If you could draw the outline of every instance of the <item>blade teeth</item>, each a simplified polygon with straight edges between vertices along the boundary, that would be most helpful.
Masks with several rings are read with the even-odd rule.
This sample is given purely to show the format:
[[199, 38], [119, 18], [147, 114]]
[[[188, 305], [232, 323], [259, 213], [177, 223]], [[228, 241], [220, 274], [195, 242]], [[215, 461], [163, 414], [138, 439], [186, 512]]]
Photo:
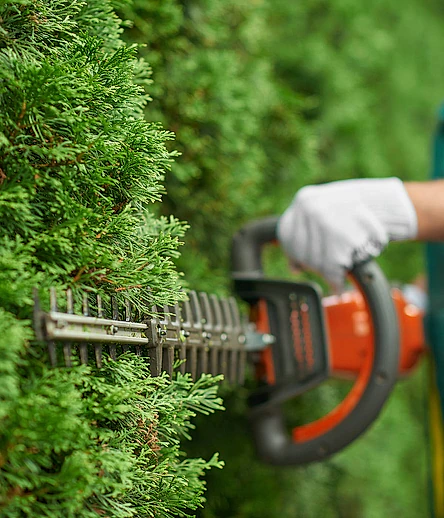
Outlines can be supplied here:
[[174, 342], [177, 337], [175, 336], [173, 324], [171, 316], [175, 309], [167, 305], [163, 306], [161, 323], [164, 328], [165, 335], [163, 345], [162, 370], [166, 372], [171, 378], [173, 374], [174, 358]]
[[58, 366], [57, 365], [57, 360], [56, 347], [54, 341], [49, 341], [48, 344], [48, 352], [51, 366], [54, 367]]
[[112, 319], [117, 320], [119, 320], [119, 310], [117, 301], [115, 297], [113, 296], [111, 297], [112, 315]]
[[67, 309], [67, 313], [71, 314], [75, 313], [74, 312], [73, 294], [71, 288], [70, 288], [66, 290]]
[[197, 375], [199, 378], [204, 374], [208, 373], [208, 361], [209, 347], [208, 343], [209, 341], [207, 337], [207, 332], [202, 330], [201, 334], [202, 340], [202, 344], [200, 348], [199, 346], [198, 353], [198, 364]]
[[[147, 333], [148, 341], [147, 347], [143, 345], [135, 345], [135, 351], [138, 356], [147, 355], [150, 361], [151, 375], [156, 376], [164, 370], [171, 376], [173, 372], [175, 356], [187, 361], [179, 366], [182, 373], [189, 372], [194, 379], [209, 371], [214, 375], [223, 374], [229, 382], [243, 381], [246, 358], [246, 354], [242, 347], [242, 329], [240, 313], [234, 297], [222, 298], [202, 292], [190, 291], [188, 300], [173, 306], [164, 305], [160, 311], [155, 305], [152, 309], [153, 316], [145, 321], [148, 325]], [[102, 368], [103, 360], [103, 344], [99, 343], [94, 344], [82, 343], [79, 338], [78, 348], [81, 364], [87, 364], [89, 358], [94, 359], [97, 366]], [[119, 313], [119, 306], [116, 296], [111, 296], [109, 304], [112, 320], [131, 322], [134, 317], [132, 305], [129, 299], [124, 300], [121, 317]], [[73, 342], [65, 342], [62, 347], [64, 363], [68, 367], [72, 366]], [[109, 356], [116, 361], [118, 352], [127, 350], [130, 345], [120, 344], [117, 336], [116, 343], [109, 344]], [[81, 295], [83, 316], [91, 317], [91, 310], [89, 299], [90, 293], [85, 292]], [[72, 289], [67, 289], [66, 294], [66, 312], [74, 315], [74, 301]], [[57, 349], [54, 341], [48, 341], [48, 348], [51, 365], [57, 365]], [[104, 309], [102, 297], [95, 294], [94, 314], [97, 306], [97, 318], [104, 318]], [[51, 312], [58, 312], [56, 289], [51, 288], [50, 293]]]
[[197, 348], [193, 346], [191, 346], [189, 358], [190, 362], [190, 370], [191, 376], [193, 380], [196, 380], [197, 372], [197, 360], [198, 362]]
[[83, 315], [86, 316], [90, 316], [89, 305], [88, 295], [85, 291], [85, 293], [83, 293], [82, 301], [82, 305]]
[[237, 345], [234, 340], [234, 323], [232, 311], [232, 305], [229, 299], [225, 298], [222, 301], [222, 306], [224, 318], [226, 325], [226, 332], [227, 336], [226, 347], [228, 347], [227, 356], [227, 381], [230, 383], [234, 383], [236, 378], [237, 362], [237, 354], [236, 347]]
[[50, 290], [50, 307], [52, 312], [58, 312], [57, 297], [56, 291], [54, 287], [51, 287]]
[[191, 326], [192, 320], [192, 312], [190, 302], [189, 300], [185, 300], [183, 303], [182, 310], [182, 316], [183, 320], [182, 324], [185, 325]]
[[225, 329], [231, 331], [233, 328], [233, 319], [229, 300], [225, 298], [223, 298], [222, 300], [221, 298], [222, 313], [223, 321], [225, 325]]
[[228, 299], [228, 303], [230, 308], [230, 312], [232, 319], [233, 327], [236, 332], [241, 332], [242, 329], [241, 324], [241, 318], [238, 305], [237, 304], [236, 300], [233, 296]]
[[[57, 367], [57, 357], [56, 344], [52, 340], [48, 342], [48, 351], [50, 363], [52, 367]], [[51, 286], [50, 291], [50, 308], [52, 312], [57, 312], [58, 310], [57, 296], [55, 288]]]
[[115, 344], [111, 344], [109, 347], [109, 353], [112, 360], [113, 358], [114, 362], [117, 358], [117, 348]]
[[183, 325], [182, 308], [177, 302], [174, 307], [175, 319], [175, 324], [177, 327], [179, 346], [179, 359], [181, 362], [179, 369], [180, 373], [185, 375], [186, 369], [186, 360], [187, 338], [185, 335], [185, 330], [183, 329]]
[[162, 361], [162, 348], [160, 347], [155, 347], [151, 349], [150, 348], [148, 355], [150, 362], [150, 367], [151, 375], [155, 377], [160, 375], [161, 371]]
[[177, 326], [180, 327], [181, 323], [181, 309], [179, 304], [177, 302], [174, 306], [174, 311], [175, 319], [174, 321]]
[[152, 306], [152, 312], [155, 316], [150, 319], [151, 339], [153, 343], [153, 347], [148, 348], [148, 356], [150, 360], [150, 370], [152, 376], [156, 376], [160, 375], [162, 368], [162, 362], [163, 350], [161, 338], [158, 332], [160, 328], [160, 321], [158, 315], [158, 310], [157, 306]]
[[[119, 317], [119, 310], [117, 301], [115, 297], [111, 296], [110, 300], [111, 306], [111, 318], [114, 320], [120, 320]], [[109, 353], [111, 358], [115, 361], [117, 360], [117, 344], [110, 344], [109, 347]]]
[[98, 294], [97, 297], [97, 314], [98, 318], [103, 318], [103, 310], [102, 299], [101, 295]]
[[163, 349], [162, 354], [162, 371], [165, 371], [171, 378], [173, 374], [174, 354], [174, 346], [171, 346], [167, 343], [166, 342], [162, 348]]
[[181, 345], [181, 317], [180, 306], [176, 303], [174, 306], [170, 307], [170, 326], [173, 331], [175, 343], [172, 352], [172, 369], [173, 371], [174, 362], [178, 355], [177, 349], [180, 349]]
[[201, 292], [199, 295], [200, 302], [202, 310], [202, 319], [204, 320], [203, 324], [208, 326], [211, 330], [213, 329], [214, 319], [213, 313], [211, 307], [209, 298], [207, 293]]
[[64, 359], [66, 367], [72, 367], [72, 346], [70, 342], [68, 342], [63, 345], [63, 351]]
[[210, 302], [212, 306], [214, 318], [214, 325], [216, 330], [220, 331], [222, 327], [223, 323], [222, 307], [219, 299], [216, 295], [212, 294], [210, 296]]
[[[66, 367], [72, 367], [72, 345], [69, 341], [63, 345], [63, 354]], [[67, 314], [74, 314], [74, 310], [73, 293], [71, 288], [66, 289], [66, 296]]]
[[129, 299], [125, 299], [125, 320], [129, 322], [130, 320], [131, 322], [132, 312], [132, 305]]
[[189, 291], [189, 305], [191, 313], [189, 313], [191, 326], [190, 329], [191, 333], [189, 341], [190, 347], [190, 371], [192, 379], [195, 380], [197, 379], [198, 364], [198, 350], [195, 344], [193, 343], [195, 339], [196, 327], [201, 327], [201, 315], [200, 308], [195, 291]]
[[81, 343], [79, 346], [80, 355], [80, 359], [81, 363], [82, 364], [86, 365], [88, 362], [88, 351], [87, 344], [85, 343]]
[[[128, 311], [132, 310], [127, 305], [127, 299], [124, 300], [124, 303], [123, 308], [119, 308], [119, 303], [116, 297], [115, 300], [114, 298], [115, 304], [113, 308], [113, 312], [115, 315], [115, 319], [119, 321], [123, 319], [125, 322], [126, 320], [128, 315]], [[125, 344], [121, 344], [120, 348], [122, 352], [122, 353], [126, 353], [129, 349], [127, 345]], [[124, 310], [123, 311], [123, 314], [121, 314], [120, 309]]]
[[235, 345], [233, 342], [233, 347], [235, 347], [235, 356], [233, 370], [231, 379], [232, 383], [243, 383], [243, 381], [245, 370], [246, 357], [242, 340], [243, 332], [241, 322], [241, 317], [238, 304], [234, 297], [229, 297], [229, 303], [233, 324], [233, 340], [235, 340]]
[[193, 328], [193, 320], [191, 305], [189, 300], [184, 300], [182, 307], [182, 330], [185, 340], [185, 363], [183, 372], [190, 372], [193, 380], [195, 376], [195, 355], [193, 351], [193, 348], [190, 343], [191, 336]]
[[203, 321], [204, 321], [201, 304], [198, 296], [195, 291], [190, 291], [189, 294], [193, 320], [192, 321], [192, 327], [193, 333], [192, 332], [191, 366], [191, 375], [194, 380], [198, 379], [204, 371], [202, 369], [205, 362], [204, 357], [205, 351], [202, 343]]
[[237, 376], [238, 356], [238, 352], [234, 349], [230, 351], [229, 356], [229, 379], [228, 377], [229, 382], [234, 384], [236, 380]]
[[225, 352], [223, 348], [224, 344], [222, 338], [225, 333], [222, 333], [223, 325], [223, 316], [221, 302], [217, 295], [211, 294], [209, 298], [214, 320], [214, 333], [218, 338], [218, 343], [213, 346], [211, 357], [211, 373], [214, 375], [223, 374], [225, 373], [226, 357]]
[[219, 364], [220, 350], [219, 352], [220, 346], [218, 345], [213, 345], [210, 350], [210, 371], [212, 375], [217, 375], [219, 372]]
[[101, 368], [102, 366], [102, 345], [100, 344], [95, 344], [94, 348], [96, 364], [98, 368]]
[[182, 330], [180, 331], [182, 335], [181, 344], [179, 350], [179, 359], [181, 362], [179, 369], [181, 373], [181, 374], [185, 374], [187, 369], [187, 344], [188, 340], [186, 335], [185, 337], [186, 331]]
[[197, 327], [201, 327], [203, 318], [202, 314], [202, 310], [198, 296], [196, 292], [194, 291], [190, 291], [189, 294], [190, 303], [192, 314], [192, 320], [195, 326]]
[[213, 340], [214, 322], [214, 318], [209, 299], [208, 294], [202, 291], [199, 295], [200, 302], [202, 309], [202, 321], [204, 330], [203, 333], [204, 342], [204, 346], [202, 350], [201, 366], [201, 370], [204, 374], [208, 372], [208, 366], [211, 360], [212, 348]]
[[162, 323], [167, 326], [171, 324], [172, 322], [170, 314], [171, 314], [171, 310], [170, 306], [166, 305], [164, 305], [163, 308], [163, 314]]

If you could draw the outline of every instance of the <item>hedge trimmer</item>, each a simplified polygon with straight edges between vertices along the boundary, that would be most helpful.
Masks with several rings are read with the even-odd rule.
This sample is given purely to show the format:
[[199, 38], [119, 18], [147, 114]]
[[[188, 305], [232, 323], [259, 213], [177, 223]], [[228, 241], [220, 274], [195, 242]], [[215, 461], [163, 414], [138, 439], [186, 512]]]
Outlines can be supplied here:
[[[121, 352], [131, 350], [149, 360], [152, 376], [165, 371], [172, 375], [176, 360], [181, 360], [178, 369], [197, 378], [203, 373], [224, 374], [228, 382], [243, 384], [246, 364], [252, 365], [259, 387], [250, 396], [252, 429], [259, 455], [267, 462], [282, 465], [296, 465], [324, 459], [348, 445], [375, 420], [399, 376], [413, 368], [424, 349], [421, 311], [406, 303], [399, 291], [391, 290], [379, 267], [373, 261], [355, 267], [350, 276], [358, 290], [338, 296], [322, 298], [320, 288], [315, 283], [286, 281], [264, 278], [261, 261], [262, 245], [275, 240], [277, 218], [272, 217], [248, 224], [233, 238], [232, 263], [235, 294], [250, 305], [250, 318], [243, 320], [235, 297], [226, 298], [190, 291], [188, 300], [180, 304], [153, 309], [153, 316], [143, 319], [135, 319], [129, 302], [121, 309], [113, 299], [107, 309], [98, 296], [94, 301], [85, 293], [82, 314], [75, 314], [72, 293], [68, 291], [63, 304], [51, 290], [51, 311], [41, 311], [37, 296], [35, 304], [35, 327], [37, 338], [47, 342], [51, 364], [71, 366], [74, 354], [85, 364], [92, 358], [100, 368], [104, 349], [115, 360]], [[345, 398], [335, 409], [316, 421], [295, 428], [288, 433], [281, 407], [285, 401], [298, 397], [331, 377], [345, 377], [354, 379], [353, 387]]]

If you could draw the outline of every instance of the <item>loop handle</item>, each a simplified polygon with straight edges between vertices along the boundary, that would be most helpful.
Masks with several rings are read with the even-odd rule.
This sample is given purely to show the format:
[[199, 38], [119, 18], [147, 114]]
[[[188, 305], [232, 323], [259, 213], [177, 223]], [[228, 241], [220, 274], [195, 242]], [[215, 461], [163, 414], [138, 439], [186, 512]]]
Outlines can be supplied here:
[[[371, 261], [354, 267], [350, 274], [365, 299], [373, 328], [374, 344], [372, 354], [367, 357], [353, 387], [342, 403], [327, 415], [314, 422], [295, 428], [292, 433], [288, 433], [283, 414], [279, 404], [253, 407], [251, 413], [254, 437], [259, 455], [267, 462], [278, 465], [297, 465], [322, 460], [348, 445], [363, 433], [375, 420], [390, 394], [398, 376], [400, 342], [397, 315], [392, 299], [389, 284], [381, 270], [375, 262]], [[278, 217], [270, 217], [250, 223], [241, 229], [233, 239], [232, 258], [233, 278], [238, 279], [263, 277], [261, 255], [262, 245], [276, 239]], [[279, 347], [279, 342], [272, 346]]]

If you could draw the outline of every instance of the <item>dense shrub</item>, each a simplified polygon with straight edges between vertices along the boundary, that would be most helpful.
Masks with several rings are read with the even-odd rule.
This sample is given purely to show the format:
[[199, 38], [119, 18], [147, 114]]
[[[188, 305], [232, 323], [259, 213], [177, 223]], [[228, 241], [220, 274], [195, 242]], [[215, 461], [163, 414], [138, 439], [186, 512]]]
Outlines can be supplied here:
[[175, 147], [182, 155], [166, 178], [167, 194], [161, 209], [191, 223], [187, 236], [187, 246], [179, 262], [181, 269], [186, 270], [186, 281], [195, 288], [204, 288], [218, 291], [228, 286], [227, 269], [231, 236], [241, 222], [256, 214], [262, 205], [262, 187], [267, 160], [259, 136], [262, 130], [262, 123], [275, 96], [274, 87], [270, 79], [270, 64], [263, 56], [261, 35], [266, 33], [263, 3], [231, 0], [206, 0], [195, 2], [137, 0], [123, 14], [132, 21], [133, 27], [127, 35], [131, 39], [147, 46], [141, 50], [152, 66], [155, 88], [152, 92], [154, 109], [146, 116], [160, 120], [176, 134]]
[[0, 516], [10, 518], [26, 516], [71, 517], [181, 516], [203, 503], [203, 470], [220, 465], [217, 460], [183, 459], [178, 441], [189, 434], [191, 417], [197, 412], [208, 413], [220, 407], [214, 380], [205, 377], [195, 385], [185, 376], [171, 382], [165, 378], [151, 379], [144, 364], [130, 356], [117, 362], [109, 361], [101, 372], [90, 368], [48, 369], [45, 350], [35, 342], [31, 325], [33, 285], [39, 287], [45, 305], [48, 287], [72, 288], [77, 299], [81, 289], [121, 298], [124, 292], [142, 313], [155, 304], [173, 303], [183, 295], [173, 263], [184, 227], [173, 219], [154, 217], [149, 207], [163, 194], [162, 180], [175, 154], [164, 147], [172, 134], [142, 117], [146, 103], [147, 65], [137, 60], [135, 48], [122, 43], [120, 22], [108, 1], [0, 1], [0, 241]]

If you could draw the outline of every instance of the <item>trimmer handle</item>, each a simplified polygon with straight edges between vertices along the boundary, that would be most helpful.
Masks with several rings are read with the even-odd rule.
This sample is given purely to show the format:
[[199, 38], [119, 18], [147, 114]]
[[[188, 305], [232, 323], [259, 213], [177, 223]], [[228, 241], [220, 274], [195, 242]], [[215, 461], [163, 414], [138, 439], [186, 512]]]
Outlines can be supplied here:
[[[349, 444], [365, 431], [377, 417], [398, 378], [399, 348], [399, 332], [396, 312], [391, 296], [390, 287], [381, 270], [373, 261], [355, 267], [350, 273], [357, 286], [365, 298], [373, 329], [374, 343], [372, 354], [368, 355], [353, 387], [342, 403], [327, 415], [316, 421], [294, 428], [291, 436], [287, 431], [280, 403], [294, 395], [296, 391], [278, 389], [276, 400], [271, 393], [266, 403], [253, 406], [251, 415], [254, 435], [258, 453], [267, 462], [280, 465], [297, 465], [321, 460], [340, 450]], [[276, 239], [277, 216], [248, 223], [233, 238], [232, 259], [233, 276], [240, 296], [251, 302], [260, 298], [268, 299], [264, 289], [255, 297], [254, 286], [263, 285], [253, 280], [262, 277], [261, 249], [263, 244]], [[288, 283], [290, 290], [296, 293], [302, 283]], [[278, 328], [275, 344], [271, 347], [277, 348], [281, 347]], [[288, 318], [279, 319], [280, 327], [288, 325]], [[276, 303], [276, 299], [270, 300], [272, 305]], [[248, 286], [250, 282], [252, 287], [249, 292]], [[315, 318], [314, 322], [324, 323]]]
[[262, 262], [262, 246], [273, 241], [277, 240], [277, 230], [278, 216], [271, 216], [248, 223], [237, 232], [233, 238], [232, 247], [232, 273], [234, 278], [238, 275], [242, 276], [259, 277], [263, 277]]

